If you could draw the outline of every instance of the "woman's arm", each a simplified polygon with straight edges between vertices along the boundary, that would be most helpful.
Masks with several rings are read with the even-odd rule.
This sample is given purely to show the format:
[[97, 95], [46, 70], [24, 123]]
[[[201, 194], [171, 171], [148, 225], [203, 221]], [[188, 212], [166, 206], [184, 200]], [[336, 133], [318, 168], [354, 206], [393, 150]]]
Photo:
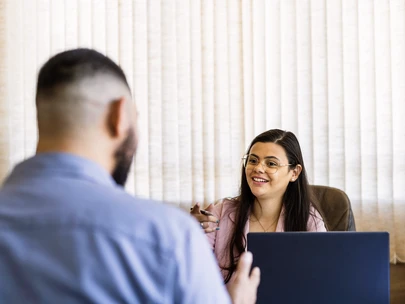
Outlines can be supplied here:
[[208, 211], [212, 213], [214, 217], [216, 217], [219, 221], [219, 223], [209, 223], [211, 229], [215, 229], [215, 231], [211, 233], [207, 233], [206, 235], [209, 243], [212, 249], [214, 251], [216, 239], [218, 232], [220, 229], [219, 224], [221, 220], [223, 207], [223, 201], [222, 199], [218, 201], [213, 205], [211, 204], [205, 209]]

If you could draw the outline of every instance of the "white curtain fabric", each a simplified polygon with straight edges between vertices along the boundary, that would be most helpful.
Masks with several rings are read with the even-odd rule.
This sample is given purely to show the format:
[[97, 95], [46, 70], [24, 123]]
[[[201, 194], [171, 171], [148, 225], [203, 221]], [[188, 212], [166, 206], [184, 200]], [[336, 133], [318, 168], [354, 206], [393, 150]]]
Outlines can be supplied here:
[[36, 72], [49, 56], [63, 50], [79, 46], [95, 48], [119, 62], [127, 74], [139, 112], [140, 145], [127, 187], [129, 192], [174, 204], [186, 209], [194, 202], [210, 203], [221, 197], [237, 195], [242, 155], [253, 137], [266, 129], [279, 128], [293, 131], [300, 140], [311, 183], [337, 187], [347, 192], [352, 202], [358, 230], [365, 231], [385, 230], [390, 232], [392, 262], [405, 260], [405, 0], [393, 0], [148, 0], [0, 0], [0, 179], [4, 178], [15, 163], [33, 154], [37, 140], [34, 97]]

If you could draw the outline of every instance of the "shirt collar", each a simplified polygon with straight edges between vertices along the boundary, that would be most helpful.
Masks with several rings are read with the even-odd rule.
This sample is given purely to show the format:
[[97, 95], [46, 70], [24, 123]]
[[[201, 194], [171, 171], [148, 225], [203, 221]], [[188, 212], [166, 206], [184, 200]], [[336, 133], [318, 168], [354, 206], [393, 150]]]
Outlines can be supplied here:
[[94, 161], [75, 155], [67, 153], [61, 153], [40, 153], [18, 164], [13, 170], [9, 177], [6, 179], [5, 184], [11, 183], [16, 180], [20, 181], [22, 178], [35, 176], [39, 174], [70, 176], [74, 178], [89, 180], [96, 183], [108, 186], [117, 186], [111, 175], [107, 171]]

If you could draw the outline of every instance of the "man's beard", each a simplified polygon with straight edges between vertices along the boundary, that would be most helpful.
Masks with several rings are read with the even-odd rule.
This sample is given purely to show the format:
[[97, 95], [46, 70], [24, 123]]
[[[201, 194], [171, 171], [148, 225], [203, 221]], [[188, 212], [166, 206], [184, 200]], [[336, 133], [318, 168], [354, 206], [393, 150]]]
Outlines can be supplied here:
[[124, 186], [127, 180], [128, 175], [132, 162], [134, 154], [136, 150], [137, 143], [134, 128], [130, 128], [128, 132], [128, 136], [127, 137], [117, 150], [115, 154], [116, 165], [113, 171], [112, 176], [115, 181], [118, 185]]

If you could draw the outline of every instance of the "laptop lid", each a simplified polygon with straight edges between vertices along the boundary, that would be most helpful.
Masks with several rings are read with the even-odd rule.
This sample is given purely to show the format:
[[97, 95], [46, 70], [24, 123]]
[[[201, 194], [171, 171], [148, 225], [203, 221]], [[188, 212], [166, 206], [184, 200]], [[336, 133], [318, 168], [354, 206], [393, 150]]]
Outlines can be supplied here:
[[261, 270], [261, 281], [258, 291], [257, 303], [276, 303], [291, 304], [302, 303], [321, 304], [364, 303], [389, 304], [389, 234], [385, 232], [283, 232], [281, 233], [248, 233], [247, 238], [248, 250], [253, 253], [253, 266], [259, 266]]

